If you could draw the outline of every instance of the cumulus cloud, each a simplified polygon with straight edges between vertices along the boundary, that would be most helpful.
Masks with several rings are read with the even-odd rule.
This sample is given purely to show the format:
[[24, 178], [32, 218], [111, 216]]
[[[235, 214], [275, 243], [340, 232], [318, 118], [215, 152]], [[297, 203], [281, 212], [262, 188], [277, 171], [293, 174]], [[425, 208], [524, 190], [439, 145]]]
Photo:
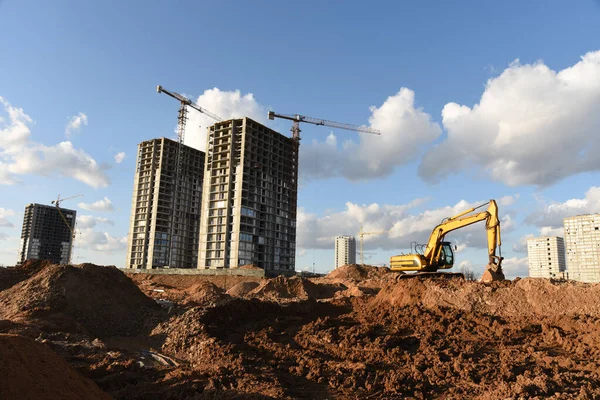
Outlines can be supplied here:
[[517, 258], [519, 257], [512, 257], [510, 258], [505, 258], [502, 263], [502, 268], [504, 273], [507, 278], [521, 277], [525, 277], [529, 276], [528, 263], [528, 257]]
[[584, 198], [576, 198], [570, 199], [562, 203], [556, 202], [549, 204], [543, 204], [540, 209], [532, 213], [526, 217], [525, 222], [536, 226], [540, 228], [546, 228], [546, 233], [551, 232], [552, 228], [563, 229], [563, 218], [584, 214], [596, 213], [600, 212], [600, 187], [592, 186], [585, 194]]
[[76, 245], [81, 249], [90, 250], [99, 252], [112, 253], [120, 252], [126, 249], [127, 245], [127, 236], [121, 237], [115, 237], [106, 232], [101, 232], [95, 231], [91, 228], [85, 228], [80, 230], [80, 232], [76, 238], [77, 242]]
[[517, 59], [498, 76], [489, 80], [478, 104], [471, 107], [454, 103], [447, 103], [442, 112], [443, 124], [449, 136], [425, 154], [419, 169], [420, 176], [429, 181], [435, 181], [449, 174], [472, 167], [478, 171], [510, 186], [525, 185], [550, 185], [565, 177], [582, 172], [600, 170], [600, 159], [597, 155], [600, 149], [600, 51], [586, 53], [575, 65], [557, 72], [552, 70], [542, 62], [522, 65]]
[[514, 252], [519, 253], [527, 253], [528, 250], [527, 245], [527, 240], [536, 236], [532, 234], [526, 234], [528, 235], [521, 236], [518, 241], [518, 242], [513, 244], [512, 249]]
[[11, 217], [16, 215], [16, 212], [12, 210], [3, 208], [0, 207], [0, 227], [14, 227], [13, 223], [7, 219], [7, 217]]
[[81, 202], [82, 203], [78, 203], [78, 207], [88, 211], [107, 212], [114, 211], [114, 206], [112, 202], [109, 198], [105, 196], [104, 199], [95, 202], [90, 204]]
[[124, 160], [126, 156], [125, 152], [118, 152], [114, 157], [115, 162], [118, 164], [119, 164]]
[[86, 114], [80, 112], [79, 114], [70, 118], [65, 129], [65, 136], [69, 139], [73, 133], [78, 133], [81, 129], [81, 125], [88, 125], [88, 118]]
[[48, 177], [71, 177], [95, 188], [108, 186], [110, 181], [105, 172], [92, 157], [82, 150], [75, 148], [69, 140], [55, 145], [49, 146], [31, 140], [31, 131], [29, 127], [34, 121], [21, 109], [11, 106], [4, 98], [0, 97], [0, 102], [8, 115], [8, 121], [0, 118], [0, 184], [11, 185], [20, 182], [19, 175], [33, 174]]
[[[257, 102], [252, 93], [242, 94], [239, 90], [231, 91], [224, 91], [217, 88], [204, 90], [204, 93], [197, 98], [196, 103], [207, 110], [223, 119], [227, 119], [244, 117], [248, 117], [262, 123], [266, 123], [267, 110]], [[202, 151], [206, 151], [207, 128], [215, 123], [215, 120], [191, 108], [188, 113], [188, 120], [186, 124], [185, 140], [185, 144]]]
[[1, 232], [0, 233], [0, 240], [5, 240], [9, 238], [9, 235], [5, 233]]
[[[362, 223], [364, 232], [387, 232], [382, 234], [364, 236], [365, 248], [391, 250], [410, 249], [413, 240], [422, 245], [426, 243], [433, 229], [446, 218], [467, 210], [484, 202], [469, 202], [462, 200], [454, 205], [420, 212], [414, 212], [415, 208], [425, 203], [427, 199], [421, 198], [404, 205], [380, 205], [376, 203], [368, 205], [359, 205], [347, 201], [345, 210], [320, 217], [314, 214], [305, 213], [301, 208], [298, 213], [297, 232], [298, 249], [332, 249], [334, 245], [334, 238], [338, 235], [354, 235], [358, 240], [358, 234]], [[461, 247], [461, 251], [467, 247], [487, 248], [487, 241], [485, 233], [485, 221], [477, 223], [450, 233], [446, 237]], [[508, 214], [501, 214], [501, 225], [505, 233], [509, 232], [515, 228], [511, 218]]]
[[114, 225], [114, 221], [108, 219], [103, 217], [96, 217], [88, 215], [77, 216], [77, 222], [76, 220], [77, 225], [80, 229], [84, 229], [93, 228], [99, 224], [103, 224]]
[[[431, 116], [415, 106], [415, 96], [413, 91], [403, 87], [398, 93], [387, 98], [379, 108], [371, 106], [370, 127], [380, 131], [382, 135], [358, 134], [357, 141], [349, 138], [340, 140], [336, 134], [331, 133], [322, 141], [314, 141], [310, 143], [303, 143], [300, 152], [300, 172], [303, 179], [325, 178], [342, 176], [352, 181], [386, 176], [392, 173], [395, 167], [416, 160], [422, 151], [423, 147], [438, 138], [441, 133], [439, 125], [431, 121]], [[345, 132], [341, 137], [349, 137]]]

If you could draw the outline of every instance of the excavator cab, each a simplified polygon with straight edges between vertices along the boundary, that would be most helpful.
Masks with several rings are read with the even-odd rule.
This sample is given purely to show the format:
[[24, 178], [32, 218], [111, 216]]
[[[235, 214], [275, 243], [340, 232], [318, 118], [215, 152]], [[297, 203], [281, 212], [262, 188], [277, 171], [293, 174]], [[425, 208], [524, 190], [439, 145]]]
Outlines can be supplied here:
[[440, 259], [441, 263], [442, 264], [444, 269], [448, 269], [453, 267], [454, 261], [454, 252], [452, 248], [452, 246], [450, 242], [442, 242], [441, 245], [441, 255]]

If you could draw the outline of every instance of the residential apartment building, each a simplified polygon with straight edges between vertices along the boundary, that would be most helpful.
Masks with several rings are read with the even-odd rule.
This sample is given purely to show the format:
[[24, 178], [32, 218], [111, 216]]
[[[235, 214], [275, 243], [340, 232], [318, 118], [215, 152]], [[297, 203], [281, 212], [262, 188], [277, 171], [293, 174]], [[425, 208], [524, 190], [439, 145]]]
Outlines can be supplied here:
[[203, 190], [198, 268], [234, 268], [253, 263], [271, 275], [294, 273], [295, 267], [298, 159], [298, 142], [246, 117], [219, 122], [209, 128]]
[[566, 267], [566, 263], [564, 239], [561, 237], [548, 237], [529, 238], [527, 241], [529, 276], [535, 278], [562, 279], [565, 275]]
[[141, 142], [138, 146], [137, 162], [134, 183], [127, 253], [126, 267], [136, 269], [148, 269], [168, 267], [173, 268], [195, 268], [197, 264], [201, 197], [203, 180], [205, 153], [167, 138], [160, 138]]
[[600, 214], [587, 214], [564, 218], [564, 224], [566, 251], [569, 279], [585, 282], [600, 282]]
[[344, 265], [356, 264], [356, 242], [354, 236], [337, 236], [335, 239], [335, 268]]
[[76, 217], [76, 211], [64, 208], [60, 208], [60, 213], [58, 207], [32, 203], [25, 207], [23, 223], [17, 265], [21, 265], [26, 261], [30, 259], [37, 259], [48, 260], [56, 264], [66, 264], [70, 260], [73, 243], [71, 231], [75, 229]]

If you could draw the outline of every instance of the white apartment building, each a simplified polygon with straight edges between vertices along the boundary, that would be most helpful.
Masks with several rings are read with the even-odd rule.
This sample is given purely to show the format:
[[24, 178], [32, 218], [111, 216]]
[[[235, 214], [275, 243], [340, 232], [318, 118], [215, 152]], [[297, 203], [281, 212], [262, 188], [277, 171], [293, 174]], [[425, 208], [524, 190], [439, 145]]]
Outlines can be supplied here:
[[337, 236], [335, 239], [335, 269], [343, 265], [356, 264], [356, 242], [354, 236]]
[[566, 248], [566, 255], [568, 266], [569, 279], [584, 282], [600, 282], [600, 214], [589, 214], [570, 217], [564, 219], [564, 224]]
[[527, 241], [528, 257], [529, 277], [538, 278], [559, 279], [564, 277], [566, 268], [566, 263], [564, 239], [561, 237], [545, 237], [529, 238]]

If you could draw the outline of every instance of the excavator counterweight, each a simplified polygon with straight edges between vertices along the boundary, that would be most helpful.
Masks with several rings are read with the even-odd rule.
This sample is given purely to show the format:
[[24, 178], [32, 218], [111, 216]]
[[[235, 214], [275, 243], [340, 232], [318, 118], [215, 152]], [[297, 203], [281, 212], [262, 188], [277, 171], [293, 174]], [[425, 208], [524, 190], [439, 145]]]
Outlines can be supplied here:
[[[415, 245], [415, 253], [392, 256], [390, 260], [390, 269], [394, 271], [417, 271], [417, 274], [406, 275], [406, 277], [413, 275], [418, 276], [430, 276], [440, 270], [453, 268], [454, 264], [454, 253], [450, 242], [444, 240], [446, 234], [484, 220], [486, 221], [486, 225], [488, 249], [488, 262], [486, 266], [486, 270], [481, 279], [484, 282], [504, 280], [504, 275], [502, 269], [502, 258], [500, 250], [501, 243], [500, 232], [500, 221], [498, 217], [498, 209], [496, 201], [492, 199], [488, 202], [479, 206], [472, 208], [452, 217], [446, 219], [433, 229], [427, 244], [423, 248], [423, 252], [418, 252]], [[474, 214], [470, 214], [488, 204], [488, 210]], [[495, 253], [498, 248], [498, 255]]]

